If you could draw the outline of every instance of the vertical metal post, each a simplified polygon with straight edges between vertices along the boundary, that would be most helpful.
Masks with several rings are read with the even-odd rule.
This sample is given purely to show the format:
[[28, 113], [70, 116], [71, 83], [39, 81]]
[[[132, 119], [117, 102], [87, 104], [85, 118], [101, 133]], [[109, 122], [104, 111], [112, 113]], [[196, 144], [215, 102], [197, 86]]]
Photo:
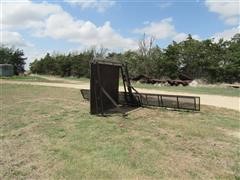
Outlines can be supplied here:
[[161, 102], [162, 108], [164, 106], [163, 103], [162, 94], [161, 96]]
[[177, 95], [177, 107], [179, 110], [179, 97]]
[[196, 111], [196, 98], [194, 98], [194, 107]]
[[121, 65], [121, 71], [123, 83], [124, 89], [124, 97], [126, 102], [128, 102], [127, 95], [126, 85], [125, 82], [126, 84], [126, 79], [124, 78], [126, 78], [124, 74], [123, 68]]
[[200, 110], [200, 96], [199, 98], [199, 112]]
[[148, 101], [147, 94], [145, 96], [147, 104], [148, 106]]
[[160, 102], [159, 95], [157, 96], [158, 98], [158, 105], [160, 108]]
[[136, 105], [137, 104], [136, 100], [137, 101], [132, 92], [132, 88], [131, 83], [129, 77], [127, 65], [124, 65], [125, 73], [125, 78], [127, 86], [128, 92], [130, 99], [131, 102], [130, 102], [132, 105]]
[[[101, 77], [99, 68], [99, 64], [96, 62], [98, 77], [98, 81], [97, 82], [100, 89], [99, 94], [100, 92], [100, 96], [101, 110], [101, 114], [104, 115], [103, 104], [103, 100], [101, 87], [102, 87], [100, 83], [101, 81]], [[96, 98], [98, 98], [97, 96]]]

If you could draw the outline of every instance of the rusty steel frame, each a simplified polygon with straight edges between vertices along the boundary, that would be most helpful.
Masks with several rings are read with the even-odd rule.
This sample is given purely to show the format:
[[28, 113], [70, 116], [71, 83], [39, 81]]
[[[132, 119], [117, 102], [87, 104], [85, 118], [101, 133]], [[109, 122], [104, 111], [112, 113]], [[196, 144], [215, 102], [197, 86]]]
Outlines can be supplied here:
[[[91, 71], [91, 75], [90, 90], [84, 89], [80, 90], [82, 95], [85, 100], [90, 100], [90, 114], [103, 114], [109, 109], [116, 108], [120, 108], [120, 105], [124, 105], [136, 107], [145, 106], [153, 106], [162, 107], [195, 111], [200, 111], [200, 97], [194, 96], [173, 95], [157, 94], [143, 93], [139, 93], [131, 84], [128, 72], [127, 65], [120, 63], [105, 61], [97, 60], [93, 60], [90, 65]], [[119, 92], [118, 90], [120, 73], [123, 81], [124, 92]], [[102, 72], [103, 70], [108, 71], [108, 73]], [[114, 75], [110, 76], [112, 72]], [[105, 84], [109, 82], [109, 84]]]

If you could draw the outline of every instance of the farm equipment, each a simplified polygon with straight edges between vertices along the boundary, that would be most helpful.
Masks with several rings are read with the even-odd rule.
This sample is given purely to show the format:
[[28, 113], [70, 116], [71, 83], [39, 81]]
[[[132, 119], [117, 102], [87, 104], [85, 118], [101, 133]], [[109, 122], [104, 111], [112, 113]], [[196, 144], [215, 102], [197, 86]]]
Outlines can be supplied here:
[[184, 86], [188, 86], [190, 82], [191, 83], [193, 79], [192, 79], [187, 76], [183, 74], [180, 74], [179, 77], [179, 79], [175, 79], [173, 80], [168, 78], [163, 80], [161, 79], [156, 79], [148, 77], [144, 75], [139, 75], [133, 78], [130, 79], [133, 81], [137, 81], [141, 83], [148, 84], [163, 84], [167, 85], [165, 84], [172, 86], [177, 86], [181, 85]]
[[[196, 111], [200, 111], [200, 97], [190, 96], [168, 95], [163, 94], [159, 94], [139, 93], [132, 85], [129, 77], [127, 65], [121, 63], [99, 60], [93, 60], [90, 64], [91, 77], [90, 84], [90, 90], [86, 89], [81, 89], [81, 93], [84, 99], [90, 101], [90, 114], [100, 114], [104, 115], [104, 113], [111, 109], [115, 108], [119, 109], [123, 106], [136, 107], [155, 106], [160, 107], [164, 107], [176, 109], [182, 109]], [[119, 74], [121, 74], [123, 87], [124, 91], [119, 92]]]

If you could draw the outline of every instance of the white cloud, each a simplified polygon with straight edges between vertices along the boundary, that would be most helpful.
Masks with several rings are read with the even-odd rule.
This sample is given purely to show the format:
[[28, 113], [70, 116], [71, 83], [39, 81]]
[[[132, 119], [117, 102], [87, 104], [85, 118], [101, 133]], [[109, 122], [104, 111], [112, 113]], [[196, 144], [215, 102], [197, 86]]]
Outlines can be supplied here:
[[159, 22], [152, 22], [148, 24], [144, 27], [143, 28], [135, 29], [134, 32], [137, 33], [144, 34], [144, 33], [149, 36], [153, 36], [157, 39], [162, 39], [170, 37], [174, 35], [175, 33], [175, 28], [173, 24], [172, 23], [172, 18], [167, 18], [165, 19], [164, 19]]
[[220, 17], [226, 24], [231, 25], [235, 25], [239, 24], [240, 20], [240, 2], [239, 0], [221, 1], [206, 0], [205, 3], [205, 4], [208, 8], [210, 12], [213, 12], [219, 14]]
[[95, 45], [99, 46], [102, 45], [107, 48], [117, 48], [130, 49], [135, 48], [136, 42], [129, 38], [125, 38], [116, 32], [111, 26], [110, 22], [106, 22], [101, 26], [96, 26], [93, 22], [87, 21], [75, 20], [72, 16], [65, 12], [65, 13], [51, 15], [46, 21], [45, 27], [37, 33], [41, 36], [51, 37], [55, 39], [64, 39], [70, 42], [73, 42], [81, 44], [85, 46], [91, 46]]
[[229, 40], [237, 33], [240, 33], [240, 26], [238, 27], [237, 27], [230, 29], [225, 30], [222, 32], [215, 33], [212, 37], [213, 39], [214, 37], [215, 42], [218, 42], [220, 39]]
[[171, 6], [172, 6], [173, 2], [161, 2], [159, 5], [160, 8], [163, 9], [167, 8]]
[[21, 34], [17, 33], [19, 32], [4, 31], [0, 31], [1, 35], [1, 37], [0, 44], [3, 45], [11, 46], [20, 47], [29, 47], [33, 46], [32, 44], [26, 41], [22, 38]]
[[107, 9], [113, 6], [116, 2], [111, 0], [65, 0], [65, 2], [67, 2], [73, 5], [75, 5], [79, 6], [82, 10], [92, 8], [97, 9], [98, 12], [103, 12]]
[[173, 37], [173, 40], [177, 42], [180, 42], [184, 40], [188, 37], [188, 34], [184, 33], [179, 33]]
[[110, 22], [106, 22], [101, 26], [96, 26], [93, 22], [80, 20], [73, 17], [68, 13], [61, 8], [61, 6], [44, 2], [40, 3], [36, 3], [29, 1], [20, 2], [18, 3], [11, 3], [5, 2], [4, 5], [3, 18], [0, 19], [4, 29], [15, 31], [19, 29], [23, 29], [28, 30], [30, 35], [34, 36], [43, 37], [49, 37], [55, 39], [62, 39], [67, 41], [76, 43], [82, 46], [90, 46], [94, 45], [98, 46], [102, 45], [110, 49], [119, 48], [126, 49], [130, 49], [135, 48], [137, 43], [133, 40], [129, 38], [124, 38], [112, 28]]
[[[135, 33], [144, 34], [144, 33], [148, 36], [152, 36], [156, 38], [157, 39], [164, 39], [169, 38], [177, 42], [179, 42], [186, 39], [188, 35], [189, 34], [184, 33], [180, 33], [176, 31], [175, 27], [172, 22], [173, 22], [172, 18], [166, 18], [158, 22], [152, 22], [145, 25], [145, 27], [136, 29], [134, 31]], [[200, 40], [200, 37], [197, 35], [192, 35], [193, 38], [196, 39]]]
[[[186, 40], [188, 36], [188, 34], [184, 33], [177, 33], [173, 38], [174, 41], [179, 42]], [[201, 40], [201, 38], [197, 35], [192, 35], [192, 38], [196, 40]]]
[[201, 40], [200, 36], [198, 35], [192, 35], [192, 38], [197, 40]]
[[63, 11], [61, 7], [57, 5], [47, 3], [47, 2], [38, 3], [34, 3], [30, 1], [26, 0], [25, 1], [15, 2], [9, 1], [11, 2], [5, 1], [3, 3], [3, 13], [2, 11], [3, 16], [1, 17], [0, 22], [2, 24], [7, 28], [38, 28], [44, 25], [44, 21], [49, 15], [53, 14], [60, 13]]

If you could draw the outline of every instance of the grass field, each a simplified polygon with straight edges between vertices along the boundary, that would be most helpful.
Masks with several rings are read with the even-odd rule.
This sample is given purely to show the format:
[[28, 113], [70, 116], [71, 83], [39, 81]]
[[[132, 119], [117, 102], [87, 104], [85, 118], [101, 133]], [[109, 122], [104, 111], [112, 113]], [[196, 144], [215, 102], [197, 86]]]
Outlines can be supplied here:
[[72, 82], [70, 81], [76, 82], [76, 81], [81, 83], [82, 82], [89, 83], [90, 81], [90, 79], [85, 77], [78, 77], [80, 78], [76, 77], [71, 77], [73, 76], [67, 77], [55, 76], [51, 75], [53, 76], [49, 75], [38, 75], [34, 74], [31, 76], [36, 77], [37, 77], [50, 80], [51, 82], [53, 78], [54, 79], [57, 79], [59, 81], [66, 82], [67, 79], [67, 82]]
[[6, 80], [17, 81], [23, 81], [38, 82], [61, 82], [63, 81], [59, 81], [55, 80], [56, 81], [49, 80], [43, 77], [39, 76], [13, 76], [11, 77], [0, 77], [0, 79]]
[[118, 114], [106, 117], [94, 116], [89, 115], [89, 103], [84, 101], [81, 96], [79, 90], [62, 88], [45, 87], [25, 85], [1, 85], [0, 102], [1, 100], [0, 143], [0, 179], [158, 179], [162, 178], [175, 179], [235, 179], [240, 179], [239, 146], [239, 112], [207, 106], [203, 106], [200, 113], [174, 111], [158, 108], [154, 109], [142, 108], [130, 113], [126, 118]]
[[162, 87], [151, 85], [152, 84], [147, 84], [133, 83], [133, 86], [138, 88], [155, 89], [164, 91], [175, 92], [183, 92], [187, 93], [204, 94], [219, 95], [230, 96], [234, 96], [239, 97], [240, 95], [240, 89], [238, 88], [226, 87], [214, 86], [216, 87], [206, 86], [199, 87], [183, 86], [160, 86]]
[[63, 77], [64, 79], [69, 80], [74, 80], [84, 82], [90, 82], [90, 79], [85, 77], [79, 77], [81, 78], [73, 77]]

